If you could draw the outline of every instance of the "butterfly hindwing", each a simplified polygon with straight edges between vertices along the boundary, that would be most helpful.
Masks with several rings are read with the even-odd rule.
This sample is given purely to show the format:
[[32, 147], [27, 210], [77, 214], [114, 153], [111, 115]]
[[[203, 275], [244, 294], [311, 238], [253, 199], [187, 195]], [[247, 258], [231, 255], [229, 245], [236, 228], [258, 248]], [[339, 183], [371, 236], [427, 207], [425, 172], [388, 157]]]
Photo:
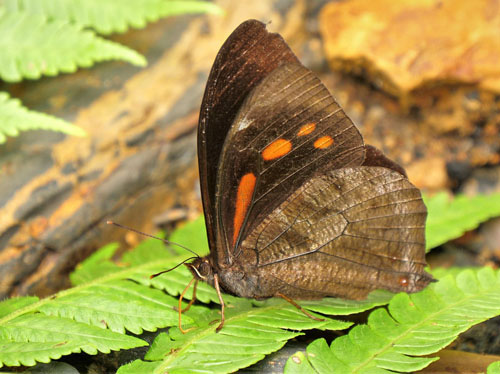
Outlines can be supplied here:
[[278, 291], [295, 298], [310, 298], [324, 296], [336, 296], [359, 299], [364, 297], [373, 289], [384, 288], [395, 292], [402, 291], [415, 292], [432, 279], [425, 271], [425, 228], [426, 210], [418, 190], [401, 174], [385, 167], [362, 167], [337, 169], [313, 178], [296, 191], [255, 228], [242, 244], [243, 251], [242, 258], [255, 258], [255, 265], [260, 277], [260, 291], [270, 297]]

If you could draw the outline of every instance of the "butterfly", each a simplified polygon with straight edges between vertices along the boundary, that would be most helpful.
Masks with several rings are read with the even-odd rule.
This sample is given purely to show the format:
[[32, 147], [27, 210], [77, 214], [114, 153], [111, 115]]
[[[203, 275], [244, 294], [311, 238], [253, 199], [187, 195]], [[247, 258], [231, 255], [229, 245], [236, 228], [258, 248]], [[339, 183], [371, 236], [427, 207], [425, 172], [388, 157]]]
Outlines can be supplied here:
[[216, 288], [222, 307], [222, 318], [218, 331], [224, 325], [224, 303], [220, 291], [242, 297], [261, 299], [280, 296], [294, 303], [292, 299], [317, 299], [329, 296], [363, 300], [374, 289], [415, 292], [428, 285], [433, 279], [425, 270], [425, 231], [426, 209], [419, 190], [410, 183], [403, 168], [372, 146], [365, 144], [359, 131], [317, 77], [302, 65], [280, 35], [268, 32], [264, 23], [249, 19], [234, 30], [218, 52], [208, 79], [200, 111], [198, 131], [198, 153], [201, 190], [210, 254], [186, 264], [194, 276], [193, 281], [203, 280]]

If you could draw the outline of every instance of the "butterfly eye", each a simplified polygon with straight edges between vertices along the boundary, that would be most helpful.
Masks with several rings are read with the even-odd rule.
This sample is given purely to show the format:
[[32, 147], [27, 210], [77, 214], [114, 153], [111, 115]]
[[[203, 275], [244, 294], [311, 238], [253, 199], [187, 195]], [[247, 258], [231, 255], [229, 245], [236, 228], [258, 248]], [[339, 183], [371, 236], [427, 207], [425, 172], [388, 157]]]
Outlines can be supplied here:
[[201, 278], [207, 278], [211, 273], [211, 267], [209, 263], [204, 261], [204, 262], [201, 263], [198, 268], [198, 272]]

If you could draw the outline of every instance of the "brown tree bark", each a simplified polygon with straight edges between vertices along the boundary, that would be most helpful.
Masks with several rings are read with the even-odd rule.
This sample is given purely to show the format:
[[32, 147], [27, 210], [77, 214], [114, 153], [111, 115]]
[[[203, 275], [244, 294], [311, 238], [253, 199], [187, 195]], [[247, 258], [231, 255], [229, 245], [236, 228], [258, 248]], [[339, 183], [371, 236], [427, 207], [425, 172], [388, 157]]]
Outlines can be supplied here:
[[107, 225], [109, 219], [149, 233], [155, 232], [154, 217], [175, 206], [189, 206], [192, 211], [198, 209], [196, 151], [196, 131], [199, 107], [209, 69], [222, 42], [241, 21], [249, 17], [274, 20], [271, 29], [282, 32], [291, 25], [283, 21], [287, 14], [299, 14], [292, 1], [281, 11], [271, 2], [259, 1], [250, 7], [237, 3], [221, 2], [227, 16], [187, 16], [171, 18], [113, 38], [143, 53], [148, 57], [149, 65], [144, 70], [118, 62], [97, 64], [93, 69], [83, 69], [74, 74], [4, 87], [31, 109], [41, 110], [74, 122], [89, 134], [86, 138], [69, 137], [46, 131], [27, 132], [0, 147], [1, 176], [0, 181], [0, 299], [11, 295], [34, 294], [45, 296], [69, 285], [67, 275], [75, 265], [100, 246], [127, 236], [126, 232]]

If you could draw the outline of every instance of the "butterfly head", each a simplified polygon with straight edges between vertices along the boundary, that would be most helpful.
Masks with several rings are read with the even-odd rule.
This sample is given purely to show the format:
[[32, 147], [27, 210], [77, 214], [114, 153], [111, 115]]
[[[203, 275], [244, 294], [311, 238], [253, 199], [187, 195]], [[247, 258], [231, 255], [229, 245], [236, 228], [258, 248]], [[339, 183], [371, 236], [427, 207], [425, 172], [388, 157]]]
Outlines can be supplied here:
[[195, 278], [208, 283], [209, 284], [213, 285], [213, 281], [214, 277], [213, 267], [208, 257], [199, 257], [195, 258], [193, 262], [185, 264], [189, 269]]

